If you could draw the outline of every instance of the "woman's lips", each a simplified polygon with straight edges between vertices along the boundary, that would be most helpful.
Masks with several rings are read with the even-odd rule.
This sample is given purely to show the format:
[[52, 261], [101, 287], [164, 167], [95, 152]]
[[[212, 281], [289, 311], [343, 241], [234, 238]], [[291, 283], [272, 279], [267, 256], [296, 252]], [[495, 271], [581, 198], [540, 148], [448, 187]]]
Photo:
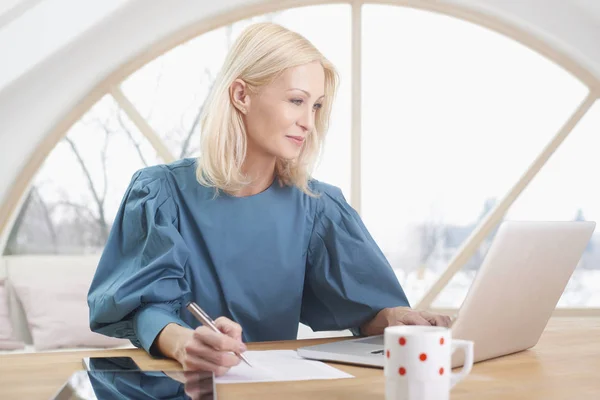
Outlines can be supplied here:
[[289, 136], [285, 136], [289, 139], [294, 143], [299, 146], [301, 146], [305, 140], [304, 137], [300, 136], [291, 136], [287, 135]]

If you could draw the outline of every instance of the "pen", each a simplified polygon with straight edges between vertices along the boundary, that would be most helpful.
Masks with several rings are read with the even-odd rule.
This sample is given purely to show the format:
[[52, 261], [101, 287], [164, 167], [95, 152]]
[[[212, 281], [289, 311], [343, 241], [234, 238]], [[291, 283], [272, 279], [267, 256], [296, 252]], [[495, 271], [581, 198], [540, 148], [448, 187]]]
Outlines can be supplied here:
[[[195, 302], [189, 302], [186, 307], [198, 321], [200, 321], [203, 325], [208, 327], [214, 331], [223, 334], [217, 327], [214, 322], [209, 315], [204, 312]], [[244, 355], [236, 352], [233, 353], [244, 361], [248, 366], [253, 367]]]

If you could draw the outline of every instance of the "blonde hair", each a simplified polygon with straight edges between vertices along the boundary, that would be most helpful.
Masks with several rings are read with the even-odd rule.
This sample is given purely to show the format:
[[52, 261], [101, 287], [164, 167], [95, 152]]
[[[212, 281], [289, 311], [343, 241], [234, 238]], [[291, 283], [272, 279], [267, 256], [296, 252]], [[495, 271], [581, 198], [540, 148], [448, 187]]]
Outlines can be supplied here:
[[252, 92], [256, 92], [259, 88], [272, 82], [286, 69], [316, 61], [320, 62], [325, 71], [325, 99], [321, 108], [316, 111], [314, 130], [309, 133], [298, 158], [293, 160], [277, 160], [275, 171], [280, 182], [287, 185], [295, 185], [307, 194], [312, 195], [308, 185], [314, 165], [319, 156], [328, 127], [332, 104], [338, 84], [338, 76], [334, 66], [320, 53], [312, 43], [299, 34], [273, 23], [259, 23], [250, 26], [243, 31], [232, 47], [208, 97], [200, 120], [201, 136], [201, 149], [196, 172], [197, 179], [201, 184], [229, 192], [236, 192], [249, 183], [241, 170], [246, 154], [246, 131], [241, 113], [231, 102], [229, 88], [236, 79], [242, 79]]

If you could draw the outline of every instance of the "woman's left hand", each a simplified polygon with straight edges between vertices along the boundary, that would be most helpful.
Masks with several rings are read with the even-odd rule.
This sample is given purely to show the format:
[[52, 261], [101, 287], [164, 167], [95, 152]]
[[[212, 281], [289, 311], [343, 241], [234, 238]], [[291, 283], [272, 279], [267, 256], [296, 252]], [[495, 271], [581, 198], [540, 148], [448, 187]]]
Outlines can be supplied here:
[[361, 327], [361, 333], [368, 336], [382, 334], [384, 329], [389, 326], [404, 325], [418, 325], [433, 326], [450, 327], [451, 323], [450, 317], [443, 315], [431, 313], [424, 311], [417, 311], [407, 307], [397, 307], [393, 308], [387, 308], [382, 310], [370, 321], [365, 324]]
[[388, 319], [389, 323], [388, 326], [401, 325], [418, 325], [450, 327], [451, 321], [450, 317], [443, 315], [431, 313], [424, 311], [416, 311], [406, 307], [398, 307], [389, 309]]

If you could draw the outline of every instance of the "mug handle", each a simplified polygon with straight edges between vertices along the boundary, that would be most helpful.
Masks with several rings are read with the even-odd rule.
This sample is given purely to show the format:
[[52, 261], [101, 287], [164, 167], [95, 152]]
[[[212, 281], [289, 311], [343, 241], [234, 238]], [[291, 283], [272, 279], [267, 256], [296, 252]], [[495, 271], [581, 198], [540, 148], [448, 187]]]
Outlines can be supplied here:
[[453, 387], [470, 373], [473, 365], [473, 343], [472, 341], [452, 339], [452, 354], [459, 348], [463, 350], [465, 354], [464, 363], [463, 368], [457, 373], [451, 373], [451, 388]]

